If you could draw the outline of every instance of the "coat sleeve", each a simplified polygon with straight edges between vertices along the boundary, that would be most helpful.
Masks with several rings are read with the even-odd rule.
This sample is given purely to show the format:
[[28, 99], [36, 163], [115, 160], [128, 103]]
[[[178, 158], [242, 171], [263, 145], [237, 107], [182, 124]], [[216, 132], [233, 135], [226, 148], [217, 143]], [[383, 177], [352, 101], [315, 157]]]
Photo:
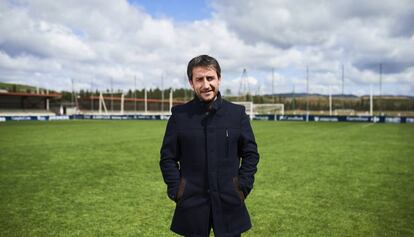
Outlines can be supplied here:
[[170, 199], [176, 201], [176, 196], [179, 185], [180, 178], [179, 161], [179, 151], [177, 131], [175, 119], [174, 107], [172, 115], [169, 120], [166, 129], [162, 145], [160, 152], [160, 166], [164, 181], [167, 185], [167, 194]]
[[243, 109], [241, 121], [241, 138], [239, 142], [239, 156], [242, 158], [241, 165], [239, 169], [239, 177], [240, 187], [245, 197], [249, 194], [253, 187], [254, 181], [254, 176], [257, 170], [257, 165], [259, 161], [259, 154], [257, 148], [257, 144], [256, 144], [254, 135], [251, 127], [249, 118]]

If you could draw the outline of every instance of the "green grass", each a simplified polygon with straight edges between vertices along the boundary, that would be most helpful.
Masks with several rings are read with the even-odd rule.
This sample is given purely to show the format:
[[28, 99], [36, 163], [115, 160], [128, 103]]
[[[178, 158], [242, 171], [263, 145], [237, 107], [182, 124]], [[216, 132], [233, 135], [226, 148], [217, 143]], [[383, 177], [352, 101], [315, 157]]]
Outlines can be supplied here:
[[[158, 164], [160, 146], [166, 123], [162, 121], [66, 121], [40, 122], [0, 122], [0, 236], [176, 236], [168, 230], [175, 204], [168, 200]], [[261, 157], [254, 190], [246, 201], [252, 218], [253, 228], [243, 236], [414, 236], [414, 124], [324, 123], [275, 122], [253, 122]]]
[[[0, 89], [4, 89], [10, 91], [8, 92], [12, 92], [13, 91], [13, 87], [15, 87], [17, 93], [18, 92], [27, 92], [27, 90], [36, 91], [37, 89], [36, 87], [25, 85], [10, 83], [8, 83], [0, 82]], [[38, 89], [42, 90], [46, 90], [47, 89], [41, 88]]]

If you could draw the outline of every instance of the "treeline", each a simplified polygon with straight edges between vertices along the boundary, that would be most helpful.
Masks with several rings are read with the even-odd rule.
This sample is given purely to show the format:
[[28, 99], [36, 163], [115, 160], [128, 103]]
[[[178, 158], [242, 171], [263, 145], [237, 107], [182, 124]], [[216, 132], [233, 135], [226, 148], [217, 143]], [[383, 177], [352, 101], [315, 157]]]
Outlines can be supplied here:
[[[294, 94], [289, 95], [278, 95], [272, 96], [266, 95], [250, 96], [250, 95], [239, 97], [238, 96], [226, 97], [231, 101], [252, 101], [256, 104], [269, 104], [273, 103], [284, 104], [285, 110], [306, 110], [308, 109], [314, 111], [320, 110], [327, 111], [329, 110], [329, 96], [318, 95], [302, 96], [297, 96]], [[414, 98], [403, 96], [382, 96], [384, 97], [375, 96], [373, 99], [373, 110], [400, 111], [414, 111]], [[350, 109], [358, 111], [370, 111], [370, 100], [369, 96], [363, 96], [359, 97], [355, 96], [350, 97], [348, 96], [340, 97], [342, 96], [334, 96], [332, 99], [332, 110], [338, 110], [343, 109], [345, 110]]]
[[[310, 95], [309, 97], [302, 95], [288, 94], [290, 95], [277, 95], [273, 96], [267, 95], [226, 96], [223, 97], [231, 101], [251, 101], [256, 104], [273, 103], [277, 103], [284, 104], [285, 110], [322, 110], [326, 111], [329, 110], [329, 97], [322, 95]], [[373, 100], [374, 106], [374, 110], [401, 111], [414, 111], [414, 100], [412, 97], [400, 96], [383, 96], [381, 97], [375, 96]], [[355, 96], [334, 96], [332, 99], [332, 110], [345, 109], [352, 109], [358, 111], [369, 111], [370, 107], [370, 100], [369, 96], [363, 96], [359, 97]], [[126, 93], [120, 90], [114, 91], [107, 90], [102, 93], [106, 96], [110, 95], [120, 97], [123, 92], [126, 98], [144, 98], [144, 89], [134, 91], [129, 89]], [[174, 101], [188, 101], [192, 99], [193, 93], [191, 89], [182, 89], [174, 89], [173, 94]], [[156, 88], [147, 90], [147, 98], [152, 99], [162, 99], [162, 92], [164, 92], [164, 99], [168, 101], [170, 90], [171, 88], [163, 90]], [[99, 96], [100, 92], [96, 90], [96, 91], [81, 90], [75, 94], [79, 98], [85, 99], [91, 96]], [[70, 102], [74, 100], [72, 92], [62, 91], [62, 100]]]
[[[232, 90], [228, 89], [224, 91], [224, 97], [231, 101], [251, 101], [256, 104], [275, 103], [284, 104], [285, 110], [304, 110], [308, 109], [314, 111], [321, 110], [325, 111], [329, 110], [329, 97], [324, 95], [311, 95], [308, 97], [302, 94], [264, 95], [229, 96]], [[383, 96], [381, 97], [375, 96], [373, 101], [374, 105], [374, 110], [399, 111], [414, 111], [414, 98], [406, 96]], [[369, 96], [332, 96], [332, 110], [345, 109], [352, 109], [358, 111], [369, 111], [370, 107], [370, 100]], [[0, 82], [0, 89], [6, 90], [12, 92], [40, 93], [44, 94], [48, 92], [52, 93], [56, 91], [24, 85], [5, 83]], [[63, 96], [60, 100], [54, 102], [75, 102], [76, 99], [87, 99], [91, 96], [99, 96], [100, 91], [81, 90], [74, 93], [67, 91], [57, 92]], [[112, 95], [119, 98], [123, 93], [126, 98], [144, 98], [144, 89], [123, 91], [119, 90], [112, 91], [108, 89], [101, 92], [106, 96]], [[173, 94], [174, 101], [183, 102], [191, 100], [193, 96], [193, 90], [181, 88], [179, 89], [174, 89]], [[147, 99], [161, 99], [164, 92], [164, 99], [168, 101], [171, 88], [163, 89], [156, 88], [147, 90]]]
[[[135, 90], [128, 90], [126, 93], [121, 90], [111, 91], [108, 89], [101, 93], [105, 96], [109, 96], [111, 95], [117, 97], [121, 97], [122, 94], [124, 94], [125, 98], [144, 98], [145, 94], [145, 89]], [[93, 91], [85, 90], [81, 90], [78, 92], [74, 93], [66, 91], [61, 92], [62, 96], [62, 100], [67, 101], [72, 101], [75, 95], [80, 98], [87, 98], [91, 96], [99, 96], [101, 92], [97, 90]], [[182, 88], [178, 89], [174, 89], [173, 96], [174, 100], [178, 100], [187, 101], [193, 98], [193, 93], [191, 89], [185, 89]], [[163, 96], [162, 94], [164, 93], [164, 99], [168, 99], [171, 88], [163, 90], [156, 88], [154, 89], [147, 89], [147, 98], [156, 99], [161, 99]]]

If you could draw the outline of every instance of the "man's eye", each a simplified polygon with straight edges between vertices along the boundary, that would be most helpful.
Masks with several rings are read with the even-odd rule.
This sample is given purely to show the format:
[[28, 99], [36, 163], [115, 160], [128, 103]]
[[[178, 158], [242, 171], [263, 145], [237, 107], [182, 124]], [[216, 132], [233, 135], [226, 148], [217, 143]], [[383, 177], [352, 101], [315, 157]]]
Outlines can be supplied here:
[[207, 77], [207, 80], [210, 81], [214, 80], [214, 77]]

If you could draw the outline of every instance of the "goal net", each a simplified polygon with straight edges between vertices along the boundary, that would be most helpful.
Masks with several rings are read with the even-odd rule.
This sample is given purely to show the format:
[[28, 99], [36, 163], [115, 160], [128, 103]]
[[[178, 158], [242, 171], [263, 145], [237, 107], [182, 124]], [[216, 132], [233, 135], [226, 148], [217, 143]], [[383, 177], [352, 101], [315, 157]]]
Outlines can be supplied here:
[[256, 114], [271, 114], [280, 115], [284, 115], [284, 104], [254, 104], [253, 107], [253, 112]]
[[242, 105], [246, 108], [245, 111], [246, 109], [246, 114], [249, 115], [250, 119], [253, 119], [254, 114], [253, 107], [253, 102], [243, 101], [241, 102], [234, 102], [232, 103]]
[[233, 102], [233, 103], [245, 106], [246, 110], [246, 112], [249, 116], [251, 120], [255, 116], [253, 115], [262, 114], [269, 114], [280, 115], [284, 115], [284, 104], [253, 104], [253, 102], [250, 102], [245, 101], [241, 102]]

